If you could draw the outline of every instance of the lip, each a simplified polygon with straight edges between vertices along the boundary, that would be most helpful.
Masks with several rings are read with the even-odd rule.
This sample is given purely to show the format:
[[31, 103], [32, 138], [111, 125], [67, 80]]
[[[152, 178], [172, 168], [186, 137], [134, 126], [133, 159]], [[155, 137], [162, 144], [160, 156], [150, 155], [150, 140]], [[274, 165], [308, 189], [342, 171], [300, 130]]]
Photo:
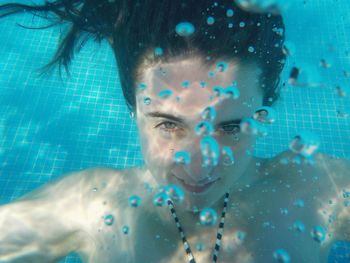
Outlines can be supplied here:
[[186, 183], [185, 182], [184, 180], [177, 178], [179, 177], [174, 176], [177, 180], [182, 186], [184, 188], [188, 191], [191, 192], [200, 193], [204, 192], [210, 188], [213, 184], [219, 180], [221, 179], [219, 178], [213, 181], [209, 182], [205, 184], [197, 185], [190, 185]]

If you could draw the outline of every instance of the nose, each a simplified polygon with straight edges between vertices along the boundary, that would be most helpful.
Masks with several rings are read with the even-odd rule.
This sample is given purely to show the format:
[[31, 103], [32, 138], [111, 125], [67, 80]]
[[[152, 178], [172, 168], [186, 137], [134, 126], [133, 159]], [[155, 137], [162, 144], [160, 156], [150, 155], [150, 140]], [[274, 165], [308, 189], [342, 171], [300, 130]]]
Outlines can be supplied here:
[[190, 177], [188, 181], [197, 182], [205, 181], [207, 180], [211, 178], [208, 178], [213, 176], [212, 173], [215, 166], [205, 166], [204, 163], [203, 156], [201, 151], [200, 142], [202, 138], [202, 136], [194, 136], [194, 138], [188, 143], [187, 150], [190, 155], [191, 159], [190, 163], [186, 165], [184, 165], [184, 169], [186, 173], [186, 176]]

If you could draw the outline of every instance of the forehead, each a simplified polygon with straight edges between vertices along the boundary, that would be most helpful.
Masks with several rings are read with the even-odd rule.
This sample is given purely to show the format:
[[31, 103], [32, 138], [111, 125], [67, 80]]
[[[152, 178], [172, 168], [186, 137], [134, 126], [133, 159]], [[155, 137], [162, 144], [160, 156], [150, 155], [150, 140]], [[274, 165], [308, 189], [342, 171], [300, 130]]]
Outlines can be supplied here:
[[[137, 89], [136, 96], [138, 114], [145, 114], [156, 111], [171, 114], [196, 118], [207, 106], [214, 106], [218, 113], [233, 113], [233, 117], [242, 117], [248, 115], [253, 111], [253, 107], [261, 106], [262, 100], [262, 96], [258, 81], [259, 80], [260, 70], [256, 64], [252, 63], [241, 63], [236, 60], [227, 61], [225, 60], [217, 60], [210, 64], [206, 64], [199, 58], [190, 58], [171, 63], [161, 64], [148, 68], [143, 72], [142, 77], [139, 81], [146, 85], [145, 89]], [[234, 100], [231, 98], [223, 99], [215, 96], [214, 89], [216, 87], [226, 88], [234, 85], [239, 89], [240, 95], [238, 99]], [[144, 103], [146, 98], [150, 98], [151, 104]], [[224, 65], [224, 70], [219, 66]]]

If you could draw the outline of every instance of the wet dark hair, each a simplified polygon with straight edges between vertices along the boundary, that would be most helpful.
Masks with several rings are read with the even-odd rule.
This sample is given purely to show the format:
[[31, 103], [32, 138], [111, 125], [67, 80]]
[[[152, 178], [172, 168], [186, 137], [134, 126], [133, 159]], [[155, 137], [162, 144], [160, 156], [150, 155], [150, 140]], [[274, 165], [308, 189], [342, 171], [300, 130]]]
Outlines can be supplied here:
[[[279, 97], [280, 77], [285, 61], [285, 55], [282, 51], [285, 27], [281, 16], [268, 13], [253, 13], [242, 10], [231, 0], [132, 0], [96, 0], [74, 1], [63, 0], [48, 2], [42, 5], [6, 4], [0, 6], [0, 18], [5, 16], [24, 11], [29, 11], [38, 15], [44, 13], [46, 18], [53, 22], [51, 26], [64, 22], [71, 22], [69, 29], [64, 35], [52, 60], [44, 69], [49, 69], [58, 63], [60, 70], [63, 65], [68, 73], [69, 64], [74, 55], [74, 51], [85, 43], [90, 37], [99, 42], [103, 39], [108, 39], [113, 48], [117, 63], [124, 96], [131, 112], [135, 110], [135, 101], [136, 83], [140, 75], [140, 67], [147, 58], [147, 66], [160, 62], [166, 62], [177, 57], [199, 56], [213, 60], [220, 59], [237, 59], [241, 61], [255, 61], [262, 71], [260, 82], [263, 93], [263, 105], [270, 105]], [[192, 35], [185, 37], [180, 36], [175, 32], [176, 25], [181, 22], [189, 22], [194, 25], [195, 31]], [[164, 54], [158, 57], [154, 52], [155, 47], [160, 47]], [[207, 21], [208, 16], [212, 16], [216, 20], [210, 26]], [[227, 9], [232, 9], [234, 13], [231, 17], [226, 15]], [[208, 64], [212, 63], [207, 59]]]

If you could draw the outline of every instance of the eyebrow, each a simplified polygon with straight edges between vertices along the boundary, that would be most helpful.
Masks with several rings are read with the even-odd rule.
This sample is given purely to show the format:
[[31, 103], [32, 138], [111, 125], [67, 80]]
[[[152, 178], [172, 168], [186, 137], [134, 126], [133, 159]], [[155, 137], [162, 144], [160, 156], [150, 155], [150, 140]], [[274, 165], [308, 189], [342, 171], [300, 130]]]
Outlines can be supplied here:
[[183, 117], [171, 115], [172, 114], [162, 113], [157, 111], [155, 112], [150, 112], [145, 115], [149, 117], [160, 118], [165, 118], [179, 122], [185, 122], [184, 118]]
[[[155, 112], [150, 112], [146, 114], [147, 117], [160, 118], [164, 118], [175, 121], [185, 123], [185, 119], [184, 118], [180, 116], [176, 116], [169, 114], [157, 111]], [[218, 125], [238, 124], [241, 122], [242, 118], [236, 118], [238, 119], [226, 120], [228, 121], [223, 121], [217, 124]]]

